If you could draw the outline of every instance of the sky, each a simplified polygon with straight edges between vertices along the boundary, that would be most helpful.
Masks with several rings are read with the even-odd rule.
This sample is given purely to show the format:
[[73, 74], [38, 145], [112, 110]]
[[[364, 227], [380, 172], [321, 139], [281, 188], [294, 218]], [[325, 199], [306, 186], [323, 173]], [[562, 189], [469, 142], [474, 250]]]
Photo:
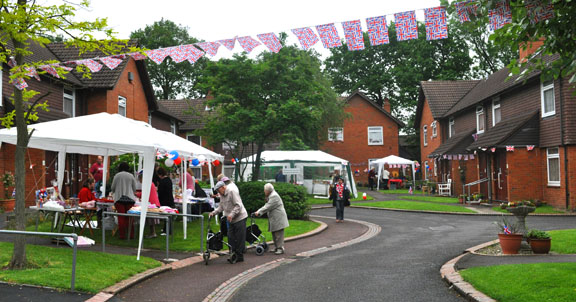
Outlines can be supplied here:
[[[298, 42], [290, 30], [294, 28], [311, 27], [334, 22], [342, 39], [344, 36], [340, 22], [361, 19], [364, 32], [366, 28], [365, 18], [386, 15], [388, 22], [393, 19], [393, 13], [415, 10], [419, 21], [424, 21], [423, 9], [441, 5], [439, 0], [353, 0], [293, 0], [284, 2], [259, 0], [245, 1], [224, 0], [216, 1], [178, 0], [153, 1], [147, 0], [92, 0], [89, 10], [79, 9], [76, 14], [78, 20], [93, 20], [97, 18], [108, 18], [108, 23], [117, 33], [117, 37], [123, 39], [129, 38], [130, 33], [164, 18], [188, 28], [190, 35], [203, 41], [213, 41], [248, 35], [256, 39], [257, 34], [272, 32], [278, 33], [283, 32], [289, 33], [288, 43]], [[237, 42], [233, 52], [221, 46], [219, 53], [214, 59], [230, 56], [243, 51]], [[313, 47], [324, 56], [328, 53], [319, 42]], [[267, 50], [263, 45], [254, 50], [252, 56]], [[60, 4], [64, 0], [44, 0], [48, 4]], [[76, 3], [80, 0], [65, 0], [70, 3]]]

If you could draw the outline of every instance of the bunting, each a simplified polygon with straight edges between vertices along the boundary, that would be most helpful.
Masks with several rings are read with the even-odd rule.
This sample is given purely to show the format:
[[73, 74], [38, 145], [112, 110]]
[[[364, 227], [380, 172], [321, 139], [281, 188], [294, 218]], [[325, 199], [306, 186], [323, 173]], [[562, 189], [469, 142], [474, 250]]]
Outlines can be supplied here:
[[479, 134], [475, 133], [473, 134], [472, 134], [474, 141], [477, 141], [478, 137], [478, 135]]
[[133, 58], [133, 59], [137, 61], [139, 60], [143, 60], [147, 58], [146, 55], [143, 54], [138, 52], [132, 52], [134, 53], [129, 53], [127, 54]]
[[469, 156], [470, 160], [474, 160], [475, 158], [474, 154], [470, 154]]
[[437, 7], [433, 8], [429, 8], [425, 9], [425, 16], [426, 40], [435, 40], [448, 38], [448, 34], [446, 18], [446, 9], [443, 7]]
[[389, 37], [388, 30], [386, 22], [386, 17], [384, 16], [368, 18], [367, 17], [366, 21], [368, 29], [368, 33], [371, 45], [374, 46], [385, 44], [389, 44]]
[[16, 78], [10, 81], [10, 83], [14, 85], [17, 89], [22, 90], [28, 87], [28, 85], [26, 81], [23, 78], [19, 77], [20, 78]]
[[235, 37], [231, 39], [218, 40], [217, 42], [225, 46], [228, 50], [232, 51], [234, 49], [235, 45], [236, 37]]
[[418, 34], [415, 13], [415, 11], [408, 11], [406, 12], [398, 13], [394, 14], [396, 23], [395, 24], [396, 28], [397, 40], [402, 41], [414, 39], [418, 39]]
[[363, 34], [361, 25], [360, 20], [356, 20], [352, 21], [347, 21], [342, 23], [343, 29], [345, 34], [347, 46], [348, 46], [348, 50], [352, 51], [359, 50], [363, 50], [365, 47], [363, 38]]
[[278, 53], [282, 47], [282, 46], [276, 34], [274, 33], [268, 33], [264, 34], [258, 34], [257, 36], [260, 40], [271, 52]]
[[175, 63], [180, 63], [186, 60], [187, 60], [188, 54], [187, 50], [190, 48], [188, 47], [193, 45], [180, 45], [182, 46], [178, 46], [167, 48], [166, 51], [168, 55]]
[[56, 69], [51, 65], [41, 65], [43, 66], [39, 66], [39, 70], [40, 69], [44, 71], [52, 76], [56, 78], [60, 78]]
[[467, 161], [469, 160], [469, 155], [465, 154], [467, 155], [464, 155], [464, 160]]
[[342, 46], [341, 40], [334, 25], [334, 23], [332, 23], [328, 24], [320, 25], [316, 26], [316, 29], [324, 47], [328, 49], [331, 48], [338, 47]]
[[149, 58], [157, 64], [161, 64], [164, 60], [169, 54], [169, 52], [164, 48], [160, 48], [162, 49], [157, 49], [145, 51], [145, 52], [148, 57]]
[[514, 152], [514, 146], [506, 146], [506, 151], [509, 152]]
[[496, 152], [496, 148], [494, 147], [493, 147], [490, 149], [492, 153]]
[[297, 37], [298, 38], [301, 45], [304, 50], [308, 50], [311, 47], [318, 42], [318, 38], [314, 32], [309, 28], [298, 28], [296, 29], [292, 29], [292, 31]]
[[526, 147], [527, 151], [532, 151], [534, 149], [535, 145], [527, 145]]
[[186, 58], [187, 61], [191, 64], [193, 64], [205, 54], [204, 52], [198, 49], [192, 45], [187, 45], [181, 50], [185, 53], [187, 53]]
[[245, 36], [243, 37], [238, 37], [238, 41], [242, 48], [248, 53], [249, 53], [255, 48], [261, 45], [262, 44], [258, 41], [249, 36]]
[[89, 70], [94, 73], [100, 71], [102, 67], [102, 64], [100, 64], [94, 60], [90, 59], [87, 59], [83, 60], [78, 60], [74, 62], [78, 65], [83, 65], [87, 67], [88, 67]]
[[454, 5], [456, 9], [457, 14], [461, 23], [467, 22], [470, 21], [470, 14], [477, 15], [478, 6], [471, 0], [466, 0], [468, 1], [464, 1], [456, 3]]
[[111, 70], [113, 70], [121, 64], [123, 60], [121, 59], [114, 58], [111, 56], [107, 57], [100, 58], [100, 61]]
[[206, 54], [212, 57], [216, 55], [220, 46], [220, 44], [216, 42], [202, 42], [194, 44], [198, 46], [206, 53]]
[[506, 24], [512, 23], [512, 17], [511, 10], [509, 4], [507, 0], [503, 0], [496, 4], [494, 9], [489, 9], [489, 18], [490, 28], [494, 31], [501, 28]]
[[543, 5], [542, 0], [525, 0], [526, 6], [531, 23], [534, 24], [544, 20], [553, 18], [554, 14], [553, 5], [551, 4]]

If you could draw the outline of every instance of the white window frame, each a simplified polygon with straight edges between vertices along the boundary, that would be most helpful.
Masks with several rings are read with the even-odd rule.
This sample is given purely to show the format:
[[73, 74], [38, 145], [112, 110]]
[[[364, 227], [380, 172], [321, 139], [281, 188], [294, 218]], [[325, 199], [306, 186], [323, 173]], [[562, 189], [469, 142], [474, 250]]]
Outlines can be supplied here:
[[450, 117], [448, 123], [449, 127], [448, 132], [448, 136], [449, 138], [455, 135], [455, 122], [454, 117]]
[[[127, 101], [126, 97], [120, 96], [118, 96], [118, 114], [123, 116], [126, 117], [127, 113]], [[123, 108], [123, 113], [122, 115], [121, 108]]]
[[428, 163], [428, 161], [425, 161], [423, 166], [424, 174], [424, 179], [426, 180], [430, 179], [428, 178], [429, 174], [428, 176], [428, 171], [427, 166], [429, 166]]
[[427, 125], [424, 125], [423, 128], [423, 135], [422, 133], [423, 141], [423, 145], [426, 146], [428, 145], [427, 138], [428, 129]]
[[176, 123], [174, 119], [171, 119], [170, 122], [170, 131], [172, 134], [176, 134]]
[[199, 180], [200, 182], [202, 179], [202, 166], [201, 164], [197, 166], [189, 165], [189, 168], [191, 168], [193, 172], [195, 179]]
[[[492, 103], [492, 126], [494, 126], [501, 121], [502, 117], [501, 119], [502, 114], [501, 109], [500, 98], [495, 98]], [[496, 119], [496, 110], [498, 109], [499, 116], [499, 120], [497, 122]]]
[[237, 146], [237, 141], [227, 141], [222, 143], [222, 149], [225, 150], [232, 150], [236, 148]]
[[194, 136], [199, 137], [199, 141], [198, 145], [200, 145], [201, 147], [202, 143], [202, 137], [198, 135], [196, 135], [193, 133], [188, 133], [187, 132], [186, 137], [187, 140], [193, 142], [188, 138], [192, 136], [192, 137]]
[[[483, 106], [477, 106], [476, 109], [476, 124], [477, 134], [480, 134], [485, 132], [486, 125], [485, 122], [485, 118], [484, 114], [485, 114]], [[484, 126], [482, 130], [480, 130], [480, 122], [482, 122]]]
[[434, 166], [433, 168], [434, 176], [437, 177], [437, 163], [435, 160], [433, 161], [432, 162]]
[[[368, 128], [367, 126], [368, 140], [368, 145], [384, 145], [383, 128], [382, 126], [369, 126]], [[379, 142], [371, 142], [370, 139], [370, 133], [379, 133], [381, 141]]]
[[[68, 87], [64, 87], [63, 90], [63, 112], [68, 114], [72, 117], [75, 117], [75, 90], [72, 88]], [[67, 101], [71, 101], [71, 112], [67, 112], [65, 111], [66, 103]], [[66, 92], [68, 90], [72, 92], [72, 94], [70, 94]]]
[[[548, 81], [550, 82], [545, 82], [541, 83], [541, 106], [542, 118], [555, 115], [555, 99], [554, 82], [552, 81]], [[548, 112], [545, 111], [545, 92], [549, 91], [550, 89], [552, 92], [552, 104], [554, 109]]]
[[433, 121], [431, 124], [432, 132], [432, 137], [437, 137], [437, 121]]
[[344, 134], [343, 127], [332, 127], [328, 129], [328, 141], [344, 141]]
[[[561, 171], [560, 156], [559, 151], [561, 150], [557, 147], [552, 148], [547, 148], [546, 152], [547, 158], [547, 174], [548, 186], [551, 186], [560, 187], [561, 183]], [[550, 167], [550, 160], [553, 159], [557, 159], [558, 165], [558, 180], [550, 180], [550, 172], [551, 174]], [[557, 152], [551, 154], [550, 150], [551, 151], [555, 149], [556, 151]]]

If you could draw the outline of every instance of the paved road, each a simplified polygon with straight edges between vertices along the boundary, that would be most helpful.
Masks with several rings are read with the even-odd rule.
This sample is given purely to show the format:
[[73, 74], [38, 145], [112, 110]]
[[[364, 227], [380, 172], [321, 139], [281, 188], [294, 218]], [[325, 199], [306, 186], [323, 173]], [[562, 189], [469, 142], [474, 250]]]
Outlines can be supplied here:
[[[437, 302], [464, 301], [457, 293], [449, 289], [441, 279], [439, 271], [442, 264], [462, 253], [466, 248], [495, 239], [497, 228], [491, 223], [499, 218], [494, 216], [474, 216], [431, 214], [353, 209], [346, 209], [345, 216], [349, 218], [368, 221], [380, 225], [383, 230], [378, 236], [363, 242], [279, 267], [252, 280], [234, 295], [233, 301], [409, 301], [424, 301]], [[575, 228], [576, 217], [529, 217], [527, 221], [528, 225], [536, 228], [551, 229]], [[313, 210], [314, 215], [333, 215], [334, 209]]]

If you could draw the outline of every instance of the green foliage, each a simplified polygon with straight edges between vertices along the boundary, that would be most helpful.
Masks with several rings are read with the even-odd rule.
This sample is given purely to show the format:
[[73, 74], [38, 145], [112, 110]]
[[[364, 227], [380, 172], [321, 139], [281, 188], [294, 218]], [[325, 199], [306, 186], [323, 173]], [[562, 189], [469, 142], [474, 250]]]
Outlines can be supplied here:
[[6, 199], [8, 199], [10, 197], [11, 193], [9, 190], [9, 188], [14, 186], [15, 185], [14, 176], [9, 170], [2, 175], [2, 182], [4, 189], [5, 200]]
[[530, 229], [526, 235], [526, 237], [536, 239], [548, 239], [550, 238], [550, 234], [545, 231], [534, 229]]
[[519, 227], [516, 223], [513, 223], [508, 220], [506, 216], [502, 216], [502, 219], [493, 223], [498, 227], [500, 235], [501, 234], [505, 234], [505, 230], [507, 227], [507, 230], [514, 234], [518, 233]]
[[[195, 88], [197, 82], [202, 71], [205, 67], [208, 59], [204, 57], [200, 58], [196, 63], [192, 64], [188, 62], [176, 63], [168, 56], [160, 65], [150, 61], [146, 62], [148, 72], [152, 83], [155, 89], [155, 94], [158, 99], [172, 99], [184, 96], [190, 98], [196, 98], [201, 96], [200, 91]], [[189, 36], [188, 29], [169, 20], [161, 19], [146, 27], [132, 32], [130, 36], [133, 39], [137, 39], [142, 46], [150, 49], [154, 49], [182, 45], [191, 44], [199, 42], [196, 38]]]
[[551, 251], [556, 253], [563, 254], [576, 254], [576, 244], [574, 244], [576, 241], [576, 229], [570, 229], [566, 230], [559, 230], [549, 231], [550, 234], [553, 240], [551, 242]]
[[[298, 186], [288, 183], [273, 183], [275, 191], [279, 194], [283, 201], [286, 212], [289, 219], [306, 219], [310, 208], [307, 203], [306, 194], [306, 189], [302, 186]], [[265, 204], [264, 186], [265, 182], [260, 182], [242, 182], [236, 183], [239, 189], [243, 203], [249, 213], [255, 212]]]

